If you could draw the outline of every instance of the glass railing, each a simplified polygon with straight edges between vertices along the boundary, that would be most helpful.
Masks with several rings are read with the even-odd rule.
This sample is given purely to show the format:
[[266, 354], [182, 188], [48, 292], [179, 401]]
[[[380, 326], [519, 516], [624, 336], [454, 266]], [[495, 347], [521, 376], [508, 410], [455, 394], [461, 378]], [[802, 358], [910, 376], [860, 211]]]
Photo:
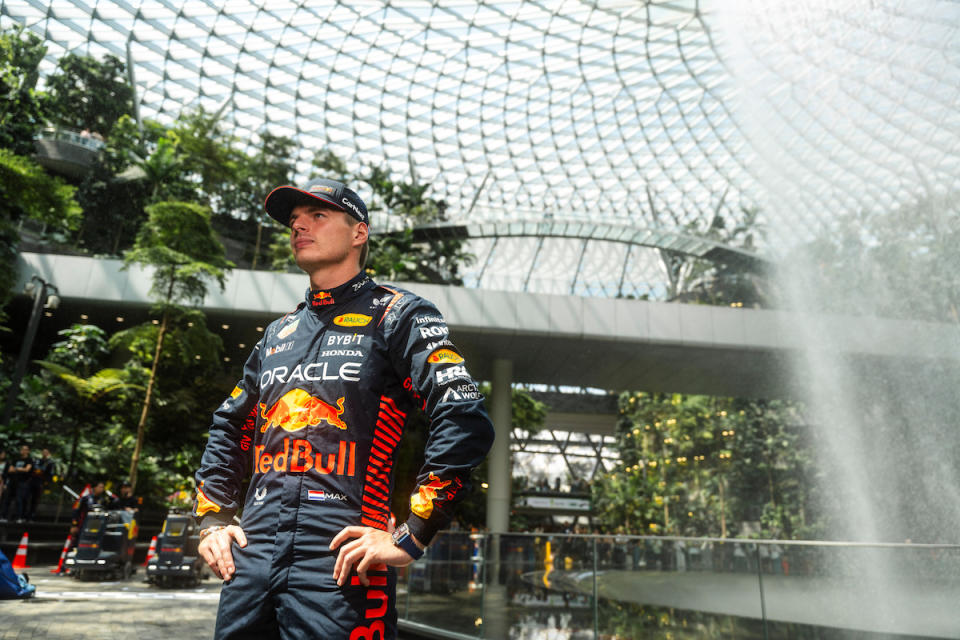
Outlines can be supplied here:
[[80, 146], [85, 147], [93, 151], [99, 151], [105, 147], [105, 143], [102, 137], [99, 133], [79, 132], [71, 130], [49, 127], [42, 130], [37, 137], [44, 139], [63, 141]]
[[815, 638], [873, 640], [932, 638], [960, 638], [960, 545], [874, 544], [655, 537], [534, 534], [489, 535], [443, 531], [434, 541], [424, 558], [400, 572], [397, 603], [402, 627], [433, 637], [527, 640], [553, 639], [714, 638]]

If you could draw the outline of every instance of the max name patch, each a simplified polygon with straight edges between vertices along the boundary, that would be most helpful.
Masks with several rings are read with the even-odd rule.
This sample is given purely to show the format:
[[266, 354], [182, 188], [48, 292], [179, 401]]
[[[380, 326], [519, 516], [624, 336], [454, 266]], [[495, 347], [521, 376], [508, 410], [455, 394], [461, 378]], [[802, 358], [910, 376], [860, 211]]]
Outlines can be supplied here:
[[307, 495], [308, 500], [313, 501], [324, 501], [329, 500], [346, 501], [346, 496], [341, 493], [334, 493], [321, 490], [308, 490]]

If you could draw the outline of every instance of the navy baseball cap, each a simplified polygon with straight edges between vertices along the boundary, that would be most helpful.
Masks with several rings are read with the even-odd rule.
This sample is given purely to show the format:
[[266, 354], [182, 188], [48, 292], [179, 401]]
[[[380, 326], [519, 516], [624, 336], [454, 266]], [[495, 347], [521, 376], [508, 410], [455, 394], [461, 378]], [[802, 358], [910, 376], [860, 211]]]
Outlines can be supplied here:
[[338, 181], [317, 177], [302, 188], [290, 185], [276, 187], [267, 197], [264, 204], [265, 211], [273, 218], [285, 226], [289, 226], [290, 213], [295, 206], [306, 204], [314, 204], [318, 201], [343, 211], [360, 222], [369, 224], [369, 217], [365, 204], [355, 192]]

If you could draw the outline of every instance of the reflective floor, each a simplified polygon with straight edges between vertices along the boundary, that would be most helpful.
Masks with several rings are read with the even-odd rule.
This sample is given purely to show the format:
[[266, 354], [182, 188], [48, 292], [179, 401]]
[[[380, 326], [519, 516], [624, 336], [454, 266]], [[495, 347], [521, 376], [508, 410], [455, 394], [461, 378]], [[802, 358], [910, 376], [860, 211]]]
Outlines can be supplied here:
[[571, 638], [784, 638], [888, 640], [960, 637], [960, 571], [960, 547], [945, 545], [829, 545], [630, 537], [610, 538], [545, 535], [512, 535], [501, 537], [498, 563], [490, 539], [466, 534], [447, 534], [432, 545], [431, 557], [414, 565], [401, 579], [400, 618], [467, 637], [526, 639]]

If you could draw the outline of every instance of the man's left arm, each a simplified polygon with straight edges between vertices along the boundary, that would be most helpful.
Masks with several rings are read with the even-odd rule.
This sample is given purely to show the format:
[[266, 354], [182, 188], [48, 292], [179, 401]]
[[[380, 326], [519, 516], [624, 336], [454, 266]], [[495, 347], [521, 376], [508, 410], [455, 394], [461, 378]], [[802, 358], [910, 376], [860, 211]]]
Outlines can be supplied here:
[[430, 422], [423, 466], [419, 473], [414, 491], [410, 498], [410, 514], [405, 523], [416, 540], [427, 546], [438, 531], [447, 526], [453, 517], [455, 505], [461, 501], [471, 488], [470, 475], [486, 456], [493, 442], [494, 431], [477, 385], [468, 371], [465, 360], [449, 337], [449, 330], [442, 316], [433, 304], [415, 297], [413, 302], [398, 311], [394, 329], [396, 336], [393, 341], [396, 370], [402, 374], [407, 371], [405, 385], [413, 400], [425, 413]]
[[[470, 473], [484, 459], [493, 442], [493, 426], [484, 408], [483, 399], [476, 384], [468, 372], [463, 357], [451, 341], [446, 323], [434, 305], [408, 293], [384, 317], [385, 333], [394, 367], [415, 404], [425, 412], [431, 423], [425, 449], [425, 460], [410, 500], [411, 513], [404, 524], [417, 547], [421, 549], [430, 543], [436, 533], [451, 521], [454, 507], [470, 489]], [[397, 567], [407, 565], [415, 559], [394, 544], [389, 533], [365, 527], [348, 527], [334, 538], [330, 548], [335, 549], [351, 537], [355, 539], [344, 545], [338, 558], [334, 576], [341, 585], [355, 562], [362, 582], [366, 580], [365, 570], [379, 561]]]

